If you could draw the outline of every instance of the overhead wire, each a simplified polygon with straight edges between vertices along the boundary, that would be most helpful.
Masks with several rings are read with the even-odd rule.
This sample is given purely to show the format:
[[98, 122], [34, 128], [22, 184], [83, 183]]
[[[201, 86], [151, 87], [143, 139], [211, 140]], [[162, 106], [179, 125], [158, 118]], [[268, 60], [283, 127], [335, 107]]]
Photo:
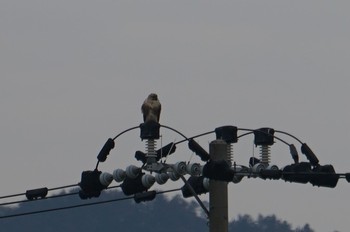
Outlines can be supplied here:
[[[13, 204], [26, 203], [39, 201], [46, 200], [50, 199], [63, 197], [77, 195], [79, 194], [79, 191], [76, 192], [66, 193], [54, 195], [42, 198], [40, 198], [33, 200], [21, 200], [9, 202], [0, 203], [0, 206], [13, 205]], [[106, 190], [108, 190], [118, 188], [122, 186], [118, 185], [116, 186], [112, 186], [107, 188]], [[53, 188], [53, 190], [56, 190], [60, 188], [58, 188]]]
[[[69, 185], [61, 186], [59, 187], [49, 188], [48, 191], [52, 191], [68, 188], [75, 187], [79, 185], [77, 184], [73, 184]], [[11, 194], [11, 195], [0, 196], [0, 199], [4, 199], [9, 198], [17, 197], [26, 195], [25, 191], [24, 193]]]
[[[31, 215], [43, 213], [58, 211], [72, 209], [77, 208], [90, 206], [104, 204], [108, 203], [115, 202], [132, 199], [135, 197], [133, 196], [127, 196], [129, 197], [125, 197], [108, 200], [95, 202], [80, 204], [73, 205], [69, 206], [60, 207], [48, 209], [34, 211], [8, 215], [0, 216], [0, 220], [2, 219], [18, 217]], [[173, 189], [164, 191], [156, 192], [156, 195], [160, 194], [164, 194], [181, 190], [181, 188], [176, 188], [178, 189]]]

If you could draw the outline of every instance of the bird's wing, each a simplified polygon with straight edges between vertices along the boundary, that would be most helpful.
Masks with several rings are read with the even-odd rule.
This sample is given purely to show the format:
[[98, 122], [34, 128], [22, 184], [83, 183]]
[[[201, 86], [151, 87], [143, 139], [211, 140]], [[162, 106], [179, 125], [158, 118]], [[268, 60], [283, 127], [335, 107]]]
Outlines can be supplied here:
[[147, 100], [147, 98], [142, 105], [141, 110], [143, 114], [143, 120], [145, 121], [148, 114], [149, 114], [150, 110], [150, 106]]
[[161, 109], [161, 105], [159, 101], [158, 100], [158, 105], [157, 114], [157, 118], [159, 122], [160, 119]]

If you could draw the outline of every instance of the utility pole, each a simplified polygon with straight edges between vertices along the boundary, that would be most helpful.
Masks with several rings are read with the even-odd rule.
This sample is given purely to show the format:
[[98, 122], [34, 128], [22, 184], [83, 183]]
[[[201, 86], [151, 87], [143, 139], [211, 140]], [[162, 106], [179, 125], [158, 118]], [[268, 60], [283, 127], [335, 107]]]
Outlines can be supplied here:
[[[209, 224], [210, 232], [228, 232], [228, 183], [224, 181], [220, 181], [210, 180], [209, 189]], [[227, 155], [228, 147], [227, 143], [223, 140], [215, 140], [210, 143], [210, 154], [211, 160], [216, 161], [223, 160], [227, 160]]]

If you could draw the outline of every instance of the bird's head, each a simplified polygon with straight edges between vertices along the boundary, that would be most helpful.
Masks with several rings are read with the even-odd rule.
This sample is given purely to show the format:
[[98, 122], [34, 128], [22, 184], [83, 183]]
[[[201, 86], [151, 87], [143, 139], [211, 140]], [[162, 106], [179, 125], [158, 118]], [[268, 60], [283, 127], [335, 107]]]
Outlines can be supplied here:
[[153, 93], [149, 94], [148, 98], [154, 100], [158, 100], [158, 98], [157, 94]]

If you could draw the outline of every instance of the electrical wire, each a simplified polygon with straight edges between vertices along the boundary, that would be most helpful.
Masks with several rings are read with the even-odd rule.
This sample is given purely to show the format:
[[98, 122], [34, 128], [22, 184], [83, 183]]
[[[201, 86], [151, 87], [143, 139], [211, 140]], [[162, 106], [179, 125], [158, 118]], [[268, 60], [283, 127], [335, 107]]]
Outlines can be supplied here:
[[[78, 186], [78, 184], [70, 184], [72, 185], [68, 185], [57, 187], [52, 188], [48, 189], [48, 191], [52, 191], [62, 189], [74, 187]], [[13, 194], [4, 196], [0, 196], [0, 199], [4, 199], [9, 198], [17, 197], [26, 195], [26, 193], [20, 193], [16, 194]]]
[[[126, 197], [108, 200], [95, 202], [82, 204], [78, 204], [69, 206], [54, 208], [42, 210], [28, 212], [15, 214], [0, 216], [0, 219], [12, 218], [17, 217], [32, 215], [37, 214], [51, 212], [64, 210], [77, 208], [90, 206], [104, 204], [108, 203], [115, 202], [132, 199], [135, 197], [133, 196], [128, 196], [130, 197]], [[174, 189], [163, 191], [157, 192], [156, 195], [160, 194], [164, 194], [181, 190], [179, 187], [178, 189]]]
[[177, 142], [176, 145], [182, 143], [186, 141], [200, 137], [210, 134], [214, 133], [216, 131], [211, 131], [203, 133], [190, 137], [185, 139]]
[[[50, 199], [63, 197], [77, 195], [79, 194], [79, 190], [78, 192], [66, 193], [50, 196], [42, 198], [40, 198], [33, 200], [22, 200], [14, 201], [10, 202], [0, 203], [0, 206], [13, 205], [13, 204], [26, 203], [38, 201]], [[112, 186], [107, 188], [106, 190], [108, 190], [118, 188], [122, 186], [120, 185], [116, 185], [118, 186]], [[57, 190], [59, 188], [53, 188], [53, 190]]]
[[133, 127], [132, 127], [128, 129], [123, 131], [114, 137], [113, 140], [115, 140], [120, 136], [125, 133], [138, 128], [141, 126], [135, 126]]
[[180, 135], [184, 138], [184, 142], [185, 141], [189, 139], [182, 133], [175, 129], [168, 126], [162, 125], [160, 125], [160, 126], [173, 131], [179, 134]]
[[282, 131], [276, 130], [275, 132], [287, 135], [293, 138], [299, 142], [299, 143], [303, 144], [303, 142], [299, 139], [293, 135], [289, 133]]

